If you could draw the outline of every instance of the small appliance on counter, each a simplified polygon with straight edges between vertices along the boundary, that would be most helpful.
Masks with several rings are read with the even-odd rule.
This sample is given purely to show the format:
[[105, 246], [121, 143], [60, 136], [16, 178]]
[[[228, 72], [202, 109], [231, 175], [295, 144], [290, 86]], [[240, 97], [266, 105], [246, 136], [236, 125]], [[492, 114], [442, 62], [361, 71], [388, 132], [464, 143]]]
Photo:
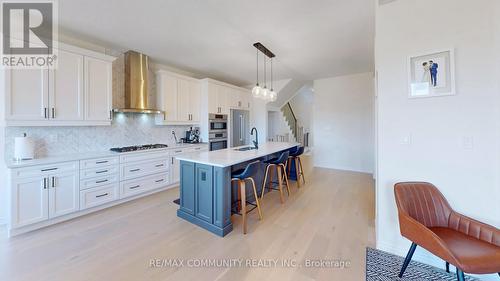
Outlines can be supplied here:
[[111, 151], [120, 153], [127, 152], [137, 151], [155, 149], [166, 148], [169, 146], [165, 144], [148, 144], [146, 145], [142, 145], [132, 146], [122, 147], [112, 148], [110, 149]]
[[181, 139], [183, 143], [191, 143], [189, 144], [199, 143], [200, 141], [200, 131], [198, 127], [195, 127], [194, 130], [192, 126], [189, 130], [185, 132], [185, 137]]
[[14, 156], [14, 160], [18, 161], [27, 160], [31, 160], [35, 158], [35, 148], [34, 141], [31, 137], [27, 137], [26, 133], [25, 132], [23, 137], [16, 137], [15, 139]]

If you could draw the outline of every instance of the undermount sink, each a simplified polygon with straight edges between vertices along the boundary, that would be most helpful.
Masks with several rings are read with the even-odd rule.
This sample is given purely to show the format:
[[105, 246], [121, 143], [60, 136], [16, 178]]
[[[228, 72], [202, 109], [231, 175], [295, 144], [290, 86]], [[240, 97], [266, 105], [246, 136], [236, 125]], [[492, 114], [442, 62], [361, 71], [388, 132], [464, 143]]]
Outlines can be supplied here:
[[257, 149], [254, 147], [244, 147], [235, 149], [237, 151], [245, 151]]

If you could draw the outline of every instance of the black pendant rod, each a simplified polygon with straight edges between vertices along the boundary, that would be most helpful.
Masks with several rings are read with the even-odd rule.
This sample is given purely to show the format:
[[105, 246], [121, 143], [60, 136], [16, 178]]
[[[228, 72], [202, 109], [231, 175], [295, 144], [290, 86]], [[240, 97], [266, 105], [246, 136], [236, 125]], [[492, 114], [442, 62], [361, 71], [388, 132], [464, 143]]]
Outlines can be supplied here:
[[262, 44], [259, 42], [255, 43], [252, 45], [268, 57], [271, 58], [275, 57], [274, 53], [273, 53]]

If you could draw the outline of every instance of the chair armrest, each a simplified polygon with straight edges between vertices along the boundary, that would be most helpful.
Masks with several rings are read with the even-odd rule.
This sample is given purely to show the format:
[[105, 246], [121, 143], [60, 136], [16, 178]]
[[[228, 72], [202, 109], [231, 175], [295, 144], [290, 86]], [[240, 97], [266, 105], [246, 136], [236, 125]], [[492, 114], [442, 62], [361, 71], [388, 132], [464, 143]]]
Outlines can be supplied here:
[[457, 260], [448, 248], [442, 239], [429, 229], [419, 222], [406, 214], [400, 211], [399, 216], [400, 229], [401, 235], [437, 256], [444, 260], [456, 265], [459, 264]]
[[455, 230], [467, 235], [483, 241], [500, 247], [500, 229], [490, 225], [483, 223], [454, 211], [450, 215], [448, 223], [448, 227]]

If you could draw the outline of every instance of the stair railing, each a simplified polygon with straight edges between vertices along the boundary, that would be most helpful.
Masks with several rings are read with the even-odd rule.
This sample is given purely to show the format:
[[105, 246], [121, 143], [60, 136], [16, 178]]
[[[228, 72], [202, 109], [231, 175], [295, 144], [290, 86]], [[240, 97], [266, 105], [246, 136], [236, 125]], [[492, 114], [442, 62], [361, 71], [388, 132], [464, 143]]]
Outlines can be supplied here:
[[290, 104], [291, 103], [286, 103], [281, 109], [290, 128], [295, 139], [298, 140], [297, 129], [297, 119]]

